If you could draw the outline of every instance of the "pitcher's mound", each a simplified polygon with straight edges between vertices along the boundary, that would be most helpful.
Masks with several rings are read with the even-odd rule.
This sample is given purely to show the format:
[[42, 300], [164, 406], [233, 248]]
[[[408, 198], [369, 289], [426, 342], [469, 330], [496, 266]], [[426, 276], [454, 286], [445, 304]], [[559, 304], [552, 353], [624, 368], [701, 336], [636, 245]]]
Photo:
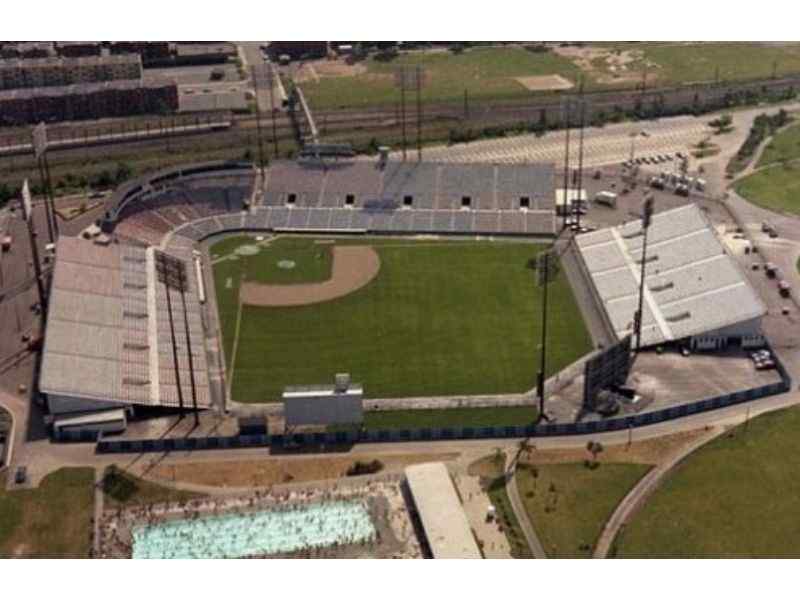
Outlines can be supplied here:
[[333, 250], [333, 260], [330, 280], [321, 283], [278, 285], [244, 282], [240, 289], [240, 296], [243, 303], [248, 305], [270, 307], [301, 306], [329, 301], [349, 294], [367, 285], [380, 271], [380, 260], [378, 255], [370, 246], [335, 246]]
[[560, 90], [573, 88], [575, 86], [572, 82], [560, 75], [547, 75], [543, 76], [516, 77], [515, 80], [528, 90], [535, 91]]

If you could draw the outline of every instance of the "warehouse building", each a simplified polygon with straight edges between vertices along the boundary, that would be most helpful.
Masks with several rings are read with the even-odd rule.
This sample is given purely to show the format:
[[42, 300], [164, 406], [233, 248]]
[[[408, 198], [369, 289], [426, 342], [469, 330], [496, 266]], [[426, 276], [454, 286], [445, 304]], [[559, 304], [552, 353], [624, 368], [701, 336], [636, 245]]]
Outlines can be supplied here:
[[[78, 238], [63, 237], [57, 242], [55, 266], [51, 288], [39, 385], [50, 414], [59, 419], [68, 419], [112, 409], [123, 409], [130, 414], [138, 407], [181, 409], [209, 408], [211, 400], [197, 277], [190, 251], [166, 253], [150, 248], [117, 244], [103, 245]], [[87, 420], [63, 422], [64, 426], [85, 425]], [[114, 413], [114, 422], [120, 422], [119, 413]], [[88, 420], [99, 424], [104, 419]]]
[[177, 111], [179, 104], [177, 85], [172, 81], [161, 79], [147, 79], [143, 81], [135, 80], [125, 80], [51, 87], [32, 88], [0, 91], [0, 125], [13, 125], [70, 120], [95, 119]]
[[0, 60], [0, 89], [4, 90], [56, 86], [66, 86], [78, 84], [122, 80], [142, 80], [142, 60], [136, 53], [112, 56], [50, 57], [44, 58]]
[[[694, 204], [654, 214], [647, 236], [642, 335], [643, 347], [680, 342], [696, 349], [719, 349], [731, 344], [761, 343], [761, 320], [767, 309], [735, 259], [728, 254], [704, 213]], [[620, 339], [634, 331], [634, 313], [638, 307], [642, 260], [643, 232], [640, 220], [577, 236], [575, 241], [584, 271], [612, 329]]]

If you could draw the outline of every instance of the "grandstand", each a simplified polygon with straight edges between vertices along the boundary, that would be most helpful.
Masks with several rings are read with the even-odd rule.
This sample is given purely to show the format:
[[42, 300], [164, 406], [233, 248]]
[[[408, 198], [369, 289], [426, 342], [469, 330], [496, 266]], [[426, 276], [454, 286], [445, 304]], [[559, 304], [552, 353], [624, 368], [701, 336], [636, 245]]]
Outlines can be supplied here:
[[181, 408], [208, 408], [211, 403], [204, 334], [196, 277], [190, 250], [163, 253], [152, 248], [120, 244], [102, 245], [77, 238], [61, 237], [57, 245], [39, 387], [46, 398], [50, 413], [55, 415], [78, 414], [118, 407], [132, 410], [134, 406]]
[[[692, 348], [719, 348], [733, 342], [759, 338], [761, 318], [766, 312], [766, 308], [735, 260], [727, 254], [706, 217], [696, 205], [688, 205], [654, 215], [649, 229], [645, 274], [642, 346], [653, 346], [669, 342], [687, 341]], [[611, 324], [619, 339], [633, 332], [634, 313], [637, 309], [642, 257], [643, 231], [639, 220], [619, 226], [577, 236], [575, 240], [584, 269]]]
[[382, 165], [361, 160], [326, 164], [283, 161], [273, 163], [266, 173], [262, 197], [254, 197], [256, 172], [250, 163], [220, 162], [168, 169], [131, 182], [118, 189], [109, 202], [102, 225], [105, 233], [114, 233], [117, 239], [134, 244], [185, 248], [212, 235], [229, 230], [259, 230], [281, 232], [540, 236], [552, 237], [556, 230], [554, 176], [551, 164], [512, 165], [469, 165], [426, 163], [391, 163]]

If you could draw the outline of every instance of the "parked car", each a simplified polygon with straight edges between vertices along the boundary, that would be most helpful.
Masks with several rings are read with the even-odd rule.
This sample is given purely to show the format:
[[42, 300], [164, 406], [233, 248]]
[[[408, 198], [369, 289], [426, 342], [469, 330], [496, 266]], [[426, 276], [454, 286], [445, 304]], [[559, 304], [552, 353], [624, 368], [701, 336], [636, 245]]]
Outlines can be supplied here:
[[20, 485], [26, 483], [27, 479], [27, 470], [25, 466], [21, 466], [16, 469], [15, 475], [15, 484]]
[[789, 283], [785, 280], [781, 280], [778, 285], [780, 295], [783, 297], [789, 297], [791, 292], [791, 287]]

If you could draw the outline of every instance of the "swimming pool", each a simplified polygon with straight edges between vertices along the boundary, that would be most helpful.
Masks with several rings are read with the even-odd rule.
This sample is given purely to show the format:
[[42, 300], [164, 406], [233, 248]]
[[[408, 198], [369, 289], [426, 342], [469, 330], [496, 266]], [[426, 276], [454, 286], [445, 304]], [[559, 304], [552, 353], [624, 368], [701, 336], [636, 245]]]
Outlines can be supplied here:
[[376, 531], [365, 505], [360, 501], [337, 501], [284, 509], [274, 509], [245, 514], [235, 514], [170, 521], [158, 524], [138, 527], [133, 532], [133, 558], [142, 559], [235, 558], [291, 552], [307, 548], [329, 546], [335, 544], [361, 543], [375, 539]]

